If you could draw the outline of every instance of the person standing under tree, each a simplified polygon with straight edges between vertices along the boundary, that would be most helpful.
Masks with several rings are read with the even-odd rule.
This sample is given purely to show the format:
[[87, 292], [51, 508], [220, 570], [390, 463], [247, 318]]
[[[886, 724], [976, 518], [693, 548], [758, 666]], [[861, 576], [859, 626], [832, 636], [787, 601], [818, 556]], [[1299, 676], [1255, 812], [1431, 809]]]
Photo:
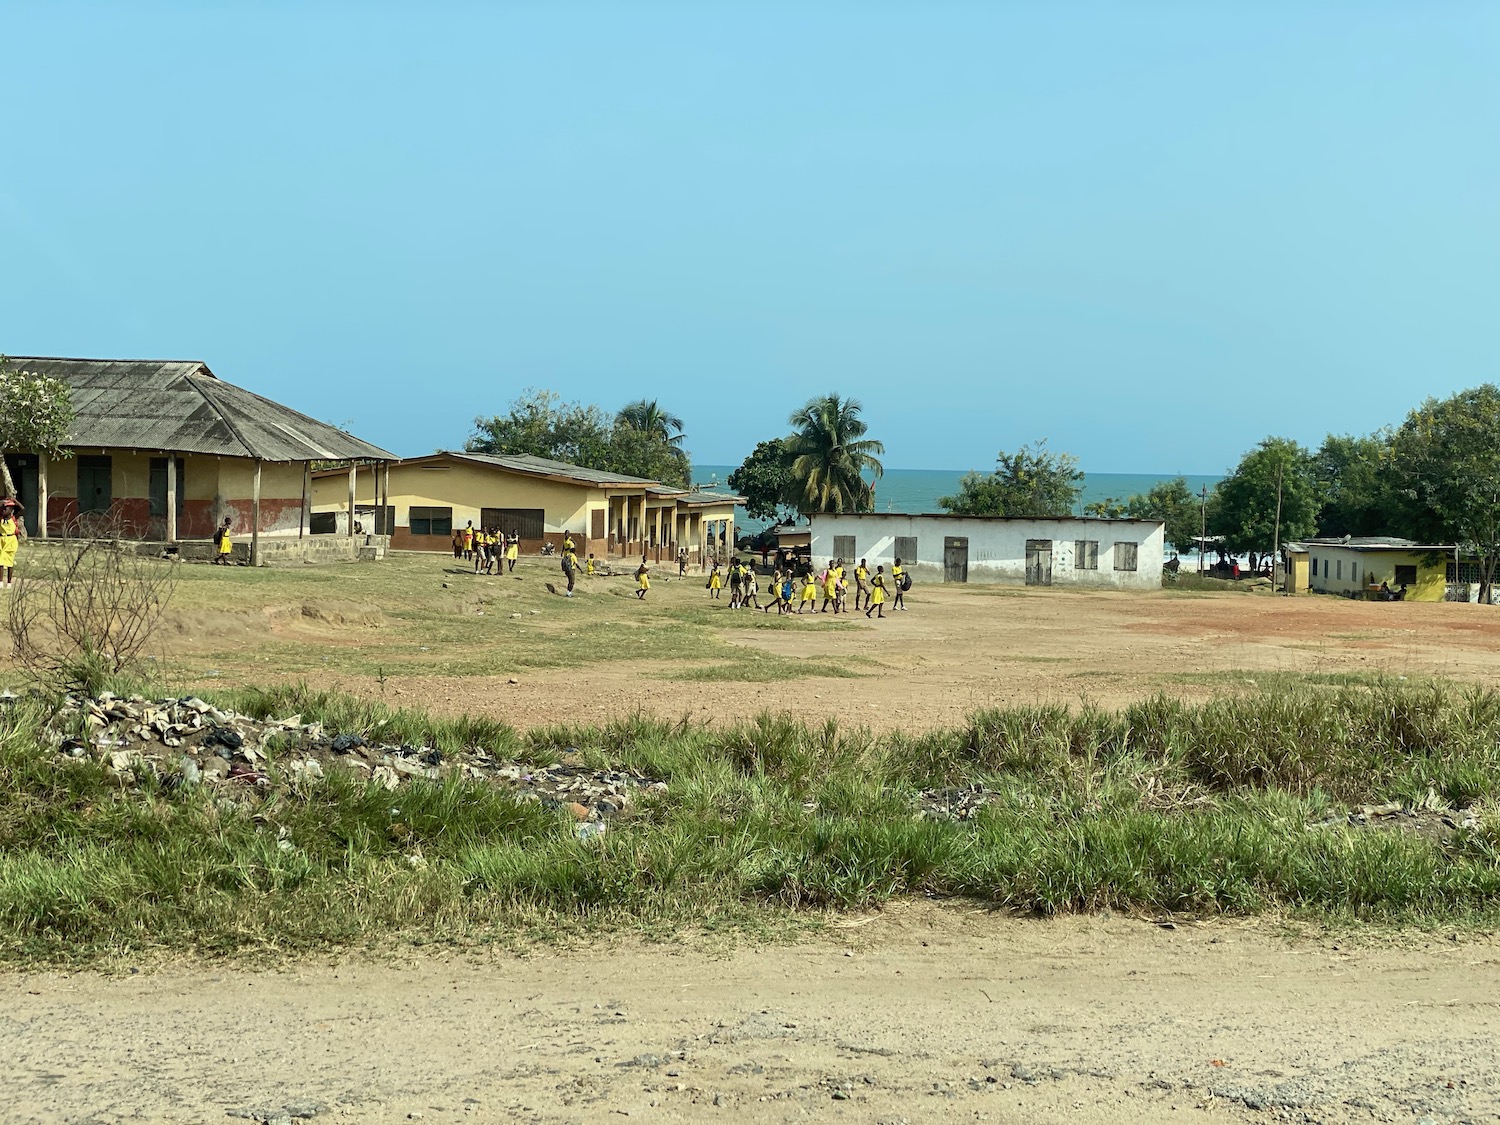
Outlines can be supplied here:
[[22, 511], [20, 504], [13, 499], [7, 498], [0, 502], [0, 588], [11, 588], [14, 584], [14, 573], [19, 541], [24, 535], [24, 530], [18, 514]]
[[216, 530], [213, 541], [216, 549], [212, 563], [220, 565], [232, 565], [232, 542], [230, 532], [232, 517], [225, 517], [220, 527]]

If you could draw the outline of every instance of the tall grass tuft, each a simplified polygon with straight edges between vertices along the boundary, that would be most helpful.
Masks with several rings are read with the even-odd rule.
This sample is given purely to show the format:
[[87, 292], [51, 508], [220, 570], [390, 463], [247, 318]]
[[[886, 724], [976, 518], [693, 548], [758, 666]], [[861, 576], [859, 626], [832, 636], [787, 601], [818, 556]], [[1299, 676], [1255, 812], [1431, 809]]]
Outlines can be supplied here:
[[[1046, 914], [1103, 908], [1245, 914], [1274, 908], [1333, 919], [1494, 924], [1500, 911], [1500, 696], [1484, 690], [1378, 684], [1314, 686], [1189, 704], [1160, 697], [1116, 711], [1048, 705], [978, 712], [960, 729], [880, 736], [832, 723], [810, 726], [783, 714], [717, 727], [632, 714], [600, 727], [556, 726], [520, 735], [503, 724], [396, 710], [301, 686], [226, 694], [216, 702], [272, 719], [295, 713], [340, 733], [550, 761], [562, 755], [667, 780], [667, 792], [646, 795], [599, 840], [577, 840], [567, 814], [481, 782], [413, 782], [392, 793], [344, 770], [260, 799], [232, 789], [167, 788], [145, 776], [131, 785], [90, 759], [61, 762], [46, 727], [55, 717], [47, 699], [25, 699], [0, 712], [0, 957], [64, 961], [155, 947], [217, 951], [318, 948], [374, 939], [477, 941], [625, 926], [665, 934], [689, 925], [758, 925], [792, 910], [869, 907], [903, 894], [967, 896], [998, 907]], [[1420, 833], [1341, 817], [1348, 807], [1393, 801], [1452, 811], [1452, 830]], [[918, 815], [922, 789], [983, 789], [984, 807], [967, 822]]]

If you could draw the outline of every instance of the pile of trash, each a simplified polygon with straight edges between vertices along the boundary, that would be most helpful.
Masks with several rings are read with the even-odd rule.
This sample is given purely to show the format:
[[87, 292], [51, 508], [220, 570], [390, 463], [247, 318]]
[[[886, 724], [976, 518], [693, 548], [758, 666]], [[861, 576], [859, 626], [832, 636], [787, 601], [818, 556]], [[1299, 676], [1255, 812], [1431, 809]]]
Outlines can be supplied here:
[[[264, 720], [218, 708], [196, 697], [156, 700], [103, 693], [93, 698], [67, 695], [54, 727], [60, 754], [72, 759], [97, 758], [128, 785], [145, 770], [169, 786], [233, 786], [246, 793], [268, 794], [319, 779], [334, 767], [356, 771], [392, 791], [413, 779], [439, 780], [456, 775], [467, 780], [491, 783], [514, 791], [522, 797], [566, 808], [581, 825], [599, 825], [632, 809], [642, 793], [666, 791], [666, 782], [620, 771], [588, 769], [571, 750], [556, 765], [531, 765], [498, 758], [481, 747], [450, 754], [433, 747], [373, 742], [351, 733], [329, 734], [319, 722], [304, 723], [299, 715], [279, 720]], [[82, 725], [85, 735], [70, 733]]]

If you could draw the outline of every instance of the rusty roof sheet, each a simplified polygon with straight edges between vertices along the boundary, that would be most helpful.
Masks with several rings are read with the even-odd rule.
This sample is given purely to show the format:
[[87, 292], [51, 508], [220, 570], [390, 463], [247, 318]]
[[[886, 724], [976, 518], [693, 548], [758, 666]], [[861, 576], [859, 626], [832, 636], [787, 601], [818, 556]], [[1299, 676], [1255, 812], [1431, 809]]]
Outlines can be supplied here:
[[395, 455], [332, 426], [218, 378], [202, 361], [95, 360], [42, 357], [10, 357], [14, 370], [48, 375], [69, 384], [77, 417], [70, 445], [76, 448], [126, 448], [251, 458], [269, 461], [352, 460], [396, 460]]

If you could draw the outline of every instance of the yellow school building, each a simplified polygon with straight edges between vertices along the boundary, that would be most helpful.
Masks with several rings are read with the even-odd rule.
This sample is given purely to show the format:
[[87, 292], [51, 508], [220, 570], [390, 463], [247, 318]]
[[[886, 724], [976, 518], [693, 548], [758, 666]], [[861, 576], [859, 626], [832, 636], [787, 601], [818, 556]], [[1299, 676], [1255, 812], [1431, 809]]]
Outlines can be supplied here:
[[540, 457], [445, 451], [376, 468], [335, 469], [314, 474], [312, 507], [315, 532], [345, 533], [353, 521], [364, 531], [389, 529], [391, 549], [451, 551], [453, 532], [469, 526], [520, 535], [522, 553], [537, 554], [547, 542], [559, 548], [565, 535], [573, 537], [580, 555], [671, 560], [682, 547], [697, 566], [722, 543], [733, 544], [736, 495], [687, 491], [646, 479], [595, 470]]

